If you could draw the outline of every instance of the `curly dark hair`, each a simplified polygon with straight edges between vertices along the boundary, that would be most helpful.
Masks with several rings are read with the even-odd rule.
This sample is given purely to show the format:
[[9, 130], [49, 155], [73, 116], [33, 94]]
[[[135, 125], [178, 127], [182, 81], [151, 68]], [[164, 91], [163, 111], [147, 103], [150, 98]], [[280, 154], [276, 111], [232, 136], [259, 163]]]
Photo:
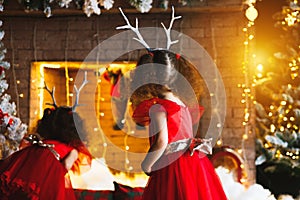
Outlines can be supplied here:
[[168, 91], [171, 91], [177, 95], [187, 104], [194, 104], [193, 100], [192, 95], [195, 95], [199, 104], [202, 91], [203, 79], [197, 70], [195, 66], [181, 55], [175, 53], [167, 50], [153, 50], [148, 53], [141, 56], [134, 71], [131, 85], [131, 89], [133, 92], [131, 98], [130, 98], [133, 105], [134, 106], [138, 105], [143, 100], [155, 97], [164, 98], [164, 94]]
[[38, 122], [37, 131], [38, 134], [45, 139], [50, 139], [57, 140], [64, 143], [74, 147], [74, 148], [79, 149], [84, 145], [82, 141], [86, 141], [87, 134], [86, 130], [84, 126], [84, 122], [81, 118], [76, 112], [72, 112], [72, 107], [59, 107], [57, 108], [46, 108], [43, 115], [42, 119]]

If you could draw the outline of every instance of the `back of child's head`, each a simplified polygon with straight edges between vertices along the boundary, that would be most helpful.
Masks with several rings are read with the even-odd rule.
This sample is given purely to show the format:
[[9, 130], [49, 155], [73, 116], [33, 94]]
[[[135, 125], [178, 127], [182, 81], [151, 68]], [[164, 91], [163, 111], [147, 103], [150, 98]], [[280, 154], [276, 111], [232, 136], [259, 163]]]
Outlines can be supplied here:
[[[158, 49], [159, 50], [151, 50], [146, 54], [142, 55], [137, 63], [137, 66], [133, 76], [133, 80], [132, 84], [133, 94], [131, 99], [134, 104], [134, 102], [138, 103], [144, 99], [155, 97], [163, 97], [163, 93], [170, 91], [178, 95], [180, 94], [182, 100], [188, 104], [191, 98], [192, 93], [196, 95], [198, 102], [200, 99], [200, 95], [202, 91], [201, 82], [202, 79], [199, 73], [193, 64], [191, 63], [184, 57], [171, 51]], [[141, 99], [137, 101], [133, 99], [140, 97]]]
[[142, 55], [137, 63], [137, 68], [135, 75], [136, 78], [139, 79], [144, 82], [151, 83], [156, 83], [169, 87], [171, 87], [173, 83], [176, 79], [176, 76], [177, 72], [176, 67], [172, 53], [166, 50], [153, 50], [146, 54]]
[[73, 112], [71, 107], [58, 107], [53, 109], [49, 108], [45, 108], [43, 118], [39, 121], [37, 129], [38, 134], [45, 139], [50, 139], [57, 140], [64, 143], [75, 146], [81, 144], [81, 139], [85, 139], [86, 134], [83, 121], [79, 115], [75, 112]]

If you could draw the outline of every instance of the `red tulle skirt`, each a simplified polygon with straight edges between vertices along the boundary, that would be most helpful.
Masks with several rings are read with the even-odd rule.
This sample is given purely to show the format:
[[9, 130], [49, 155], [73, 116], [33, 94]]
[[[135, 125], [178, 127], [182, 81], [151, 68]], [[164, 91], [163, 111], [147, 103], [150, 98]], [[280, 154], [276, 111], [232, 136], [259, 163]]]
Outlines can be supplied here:
[[11, 199], [18, 200], [27, 200], [25, 199], [36, 200], [38, 199], [43, 200], [75, 200], [75, 196], [71, 184], [69, 177], [67, 175], [67, 171], [59, 161], [54, 157], [53, 153], [46, 148], [35, 146], [30, 146], [13, 154], [6, 159], [0, 162], [0, 194], [1, 200]]
[[[142, 200], [212, 200], [228, 200], [225, 194], [219, 178], [216, 173], [214, 168], [210, 161], [204, 154], [196, 152], [191, 157], [189, 151], [187, 151], [177, 159], [167, 166], [163, 168], [153, 172], [150, 177], [147, 185], [144, 191]], [[175, 160], [171, 158], [170, 160]], [[167, 158], [163, 158], [166, 160]]]

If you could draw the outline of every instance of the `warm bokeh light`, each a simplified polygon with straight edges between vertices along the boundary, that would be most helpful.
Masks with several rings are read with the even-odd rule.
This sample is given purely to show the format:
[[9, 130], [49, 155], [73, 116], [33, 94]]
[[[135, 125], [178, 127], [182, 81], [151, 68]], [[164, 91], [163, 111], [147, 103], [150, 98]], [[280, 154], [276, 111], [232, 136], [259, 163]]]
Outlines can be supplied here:
[[256, 8], [251, 4], [247, 9], [245, 13], [246, 16], [248, 20], [253, 21], [251, 22], [255, 21], [255, 20], [258, 16], [258, 12]]
[[258, 64], [257, 66], [257, 70], [260, 72], [264, 71], [263, 70], [263, 65], [262, 64]]

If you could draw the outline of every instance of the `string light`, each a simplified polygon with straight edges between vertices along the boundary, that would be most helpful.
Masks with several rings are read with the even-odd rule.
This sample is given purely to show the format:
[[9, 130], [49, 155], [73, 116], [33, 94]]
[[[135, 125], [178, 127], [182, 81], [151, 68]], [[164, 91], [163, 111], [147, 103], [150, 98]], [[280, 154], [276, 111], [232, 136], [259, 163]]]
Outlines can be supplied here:
[[291, 12], [287, 14], [287, 17], [285, 17], [285, 23], [286, 21], [288, 26], [293, 26], [298, 22], [300, 21], [298, 18], [299, 14], [299, 11], [292, 11], [291, 9], [287, 9], [288, 12]]
[[273, 134], [276, 130], [276, 126], [273, 124], [271, 124], [270, 126], [270, 130]]
[[[103, 112], [101, 112], [101, 102], [102, 100], [105, 101], [105, 99], [101, 97], [101, 81], [97, 81], [97, 90], [96, 107], [96, 111], [97, 121], [98, 127], [102, 127], [100, 125], [100, 121], [105, 115], [105, 113]], [[106, 154], [107, 150], [107, 142], [104, 134], [102, 129], [98, 129], [98, 128], [94, 131], [99, 131], [101, 139], [103, 150], [102, 157], [105, 163]], [[101, 79], [100, 75], [102, 75], [97, 73], [96, 72], [97, 80], [99, 80]], [[99, 62], [97, 58], [97, 65], [99, 64], [98, 61]]]
[[223, 143], [221, 139], [219, 139], [216, 144], [219, 146], [223, 145], [221, 144]]
[[[222, 131], [222, 126], [220, 113], [218, 109], [220, 106], [218, 99], [220, 99], [218, 95], [220, 94], [218, 84], [219, 79], [215, 78], [214, 80], [214, 84], [215, 86], [214, 91], [216, 92], [209, 94], [212, 100], [213, 97], [214, 101], [214, 107], [212, 110], [213, 115], [215, 116], [217, 120], [216, 127], [217, 128], [216, 131], [218, 133], [218, 137], [220, 137], [215, 139], [218, 139], [216, 144], [219, 146], [220, 146], [223, 144], [221, 131]], [[217, 61], [218, 54], [216, 46], [215, 35], [215, 28], [213, 25], [213, 23], [211, 23], [212, 42], [213, 54], [213, 60], [216, 65], [218, 64]], [[217, 77], [217, 71], [215, 71], [215, 77], [216, 77]]]
[[[299, 2], [296, 0], [295, 1], [291, 1], [289, 6], [287, 6], [283, 7], [282, 11], [281, 20], [281, 25], [286, 27], [284, 28], [286, 29], [291, 29], [296, 28], [299, 26], [300, 20], [300, 11]], [[299, 65], [300, 59], [298, 55], [297, 57], [291, 60], [290, 61], [289, 65], [291, 73], [291, 78], [294, 79], [298, 77], [299, 75]], [[300, 48], [299, 45], [298, 48]]]
[[[39, 118], [40, 120], [43, 116], [44, 102], [44, 91], [43, 89], [39, 89]], [[38, 88], [43, 88], [44, 86], [45, 81], [44, 74], [45, 76], [44, 71], [44, 67], [41, 65], [40, 64], [39, 71], [40, 79]]]
[[[242, 95], [241, 103], [245, 105], [244, 112], [244, 116], [242, 124], [244, 127], [244, 133], [242, 136], [242, 141], [241, 146], [243, 147], [237, 151], [242, 154], [246, 166], [248, 162], [247, 159], [247, 155], [245, 149], [245, 141], [248, 140], [249, 136], [252, 132], [251, 120], [252, 104], [255, 104], [254, 92], [252, 90], [253, 87], [255, 87], [255, 81], [252, 82], [250, 78], [250, 71], [249, 67], [252, 63], [251, 62], [252, 59], [255, 59], [256, 55], [250, 55], [251, 50], [250, 48], [251, 42], [254, 38], [254, 34], [251, 33], [252, 29], [255, 20], [258, 16], [258, 13], [254, 5], [256, 1], [254, 0], [248, 0], [244, 3], [248, 5], [248, 7], [245, 12], [245, 16], [247, 17], [248, 21], [246, 25], [242, 30], [244, 34], [245, 41], [243, 42], [244, 46], [244, 60], [242, 63], [242, 71], [244, 75], [244, 83], [238, 85], [239, 89], [240, 87], [242, 91], [241, 97]], [[247, 183], [247, 172], [245, 172], [244, 177], [241, 181], [243, 183]], [[257, 70], [260, 71], [262, 77], [262, 66], [257, 66]], [[246, 170], [245, 166], [242, 168]]]
[[68, 68], [68, 62], [67, 64], [68, 58], [68, 54], [69, 38], [69, 20], [67, 23], [66, 33], [66, 37], [65, 41], [66, 39], [65, 52], [65, 69], [64, 67], [65, 71], [65, 78], [66, 100], [66, 105], [69, 106], [70, 106], [70, 93], [69, 82], [70, 80]]
[[240, 154], [242, 154], [243, 150], [242, 149], [238, 149], [237, 152]]
[[[20, 96], [17, 85], [16, 84], [17, 82], [16, 77], [15, 64], [16, 66], [15, 61], [15, 54], [14, 41], [12, 27], [10, 24], [10, 43], [12, 50], [11, 56], [12, 56], [11, 64], [13, 80], [14, 80], [14, 88], [15, 94], [17, 98], [16, 99], [16, 110], [19, 110], [20, 102], [19, 98]], [[20, 117], [20, 115], [18, 111], [17, 116], [19, 119]]]
[[255, 21], [255, 20], [258, 16], [258, 12], [252, 3], [250, 4], [249, 5], [249, 6], [246, 11], [245, 14], [248, 20], [253, 21], [251, 22]]

